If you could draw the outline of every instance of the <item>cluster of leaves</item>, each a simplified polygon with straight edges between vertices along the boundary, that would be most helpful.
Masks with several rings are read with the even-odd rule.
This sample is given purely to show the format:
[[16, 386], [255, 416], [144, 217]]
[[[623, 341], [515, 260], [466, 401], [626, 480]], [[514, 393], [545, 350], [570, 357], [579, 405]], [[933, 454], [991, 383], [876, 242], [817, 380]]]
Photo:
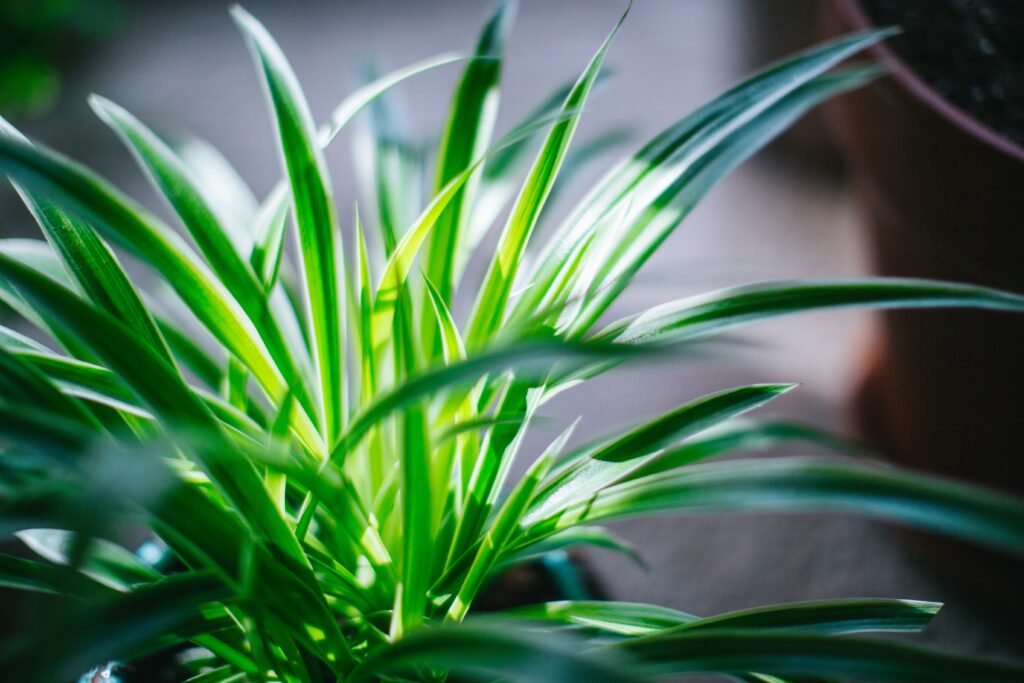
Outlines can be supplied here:
[[[754, 320], [825, 307], [965, 306], [1022, 312], [1024, 297], [972, 286], [892, 279], [763, 283], [674, 302], [626, 319], [601, 323], [609, 307], [651, 255], [713, 184], [817, 102], [870, 81], [875, 69], [835, 70], [843, 60], [887, 35], [880, 31], [844, 37], [779, 63], [679, 120], [606, 173], [562, 223], [540, 237], [537, 227], [561, 174], [594, 147], [568, 148], [618, 26], [575, 81], [553, 95], [501, 140], [493, 140], [504, 44], [514, 8], [506, 2], [486, 25], [472, 57], [441, 56], [371, 81], [342, 102], [327, 125], [317, 128], [286, 58], [265, 28], [239, 7], [233, 11], [266, 87], [286, 177], [259, 203], [214, 148], [197, 141], [175, 148], [111, 101], [90, 100], [180, 219], [188, 240], [97, 175], [3, 125], [0, 161], [47, 240], [0, 240], [0, 296], [37, 334], [0, 327], [0, 530], [18, 535], [41, 559], [0, 556], [1, 585], [62, 595], [58, 617], [0, 647], [0, 668], [24, 680], [67, 680], [97, 664], [189, 646], [189, 681], [327, 681], [476, 679], [630, 681], [671, 673], [719, 672], [747, 681], [816, 681], [847, 675], [874, 680], [1021, 680], [1020, 669], [848, 634], [921, 629], [940, 608], [934, 603], [863, 599], [781, 605], [703, 618], [651, 605], [563, 600], [485, 617], [469, 613], [488, 580], [516, 562], [577, 543], [630, 550], [599, 523], [631, 516], [689, 511], [838, 509], [866, 513], [1024, 553], [1024, 505], [988, 492], [837, 457], [702, 461], [732, 450], [803, 440], [827, 446], [830, 438], [794, 425], [739, 418], [793, 388], [789, 385], [742, 386], [702, 397], [645, 423], [570, 449], [571, 425], [513, 482], [509, 474], [531, 420], [551, 396], [633, 359], [664, 353]], [[440, 141], [428, 202], [418, 197], [425, 159], [394, 127], [380, 95], [405, 79], [456, 61], [464, 66]], [[368, 109], [366, 169], [374, 187], [377, 233], [368, 239], [356, 210], [347, 254], [322, 151], [362, 109]], [[146, 561], [112, 541], [125, 526], [144, 525], [168, 551], [161, 562]], [[128, 278], [112, 245], [149, 267], [167, 291], [145, 294]], [[488, 263], [483, 282], [463, 283], [462, 273], [472, 254]], [[476, 297], [463, 325], [451, 311], [458, 292]], [[500, 231], [493, 254], [477, 248], [494, 222]], [[294, 228], [297, 257], [284, 244]], [[530, 165], [531, 139], [543, 138]]]

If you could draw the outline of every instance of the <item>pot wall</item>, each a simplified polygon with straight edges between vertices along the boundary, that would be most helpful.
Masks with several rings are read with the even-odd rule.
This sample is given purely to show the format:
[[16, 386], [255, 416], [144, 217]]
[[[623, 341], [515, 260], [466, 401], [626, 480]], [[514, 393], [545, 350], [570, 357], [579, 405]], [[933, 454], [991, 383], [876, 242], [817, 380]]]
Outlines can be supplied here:
[[[869, 229], [876, 271], [880, 274], [966, 281], [1024, 293], [1024, 159], [989, 143], [922, 94], [903, 64], [895, 63], [896, 74], [828, 104], [827, 115], [849, 165]], [[1020, 427], [1024, 424], [1024, 317], [984, 311], [917, 311], [886, 313], [877, 349], [860, 400], [863, 427], [885, 453], [905, 464], [1024, 493], [1024, 469], [1021, 465]], [[828, 4], [824, 26], [831, 36], [861, 28], [848, 12], [856, 3], [839, 1]], [[875, 55], [892, 60], [892, 54], [882, 48]]]

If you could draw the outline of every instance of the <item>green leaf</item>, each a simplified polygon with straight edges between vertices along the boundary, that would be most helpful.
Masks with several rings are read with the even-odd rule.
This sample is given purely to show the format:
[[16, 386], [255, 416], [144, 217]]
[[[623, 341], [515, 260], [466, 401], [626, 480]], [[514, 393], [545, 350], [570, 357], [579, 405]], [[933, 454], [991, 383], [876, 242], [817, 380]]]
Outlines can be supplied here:
[[725, 423], [687, 440], [678, 446], [666, 450], [627, 474], [619, 481], [627, 481], [671, 470], [719, 455], [728, 453], [775, 448], [793, 442], [802, 442], [849, 454], [859, 453], [863, 448], [834, 434], [805, 425], [782, 422], [760, 422], [741, 419]]
[[[16, 183], [12, 183], [37, 222], [67, 272], [79, 288], [88, 298], [133, 329], [152, 346], [155, 351], [170, 361], [170, 353], [148, 310], [112, 251], [96, 234], [92, 227], [80, 219], [64, 212], [44, 196], [25, 189]], [[0, 134], [27, 145], [29, 141], [0, 117]]]
[[[149, 583], [161, 578], [159, 574], [145, 565], [131, 552], [109, 541], [94, 538], [88, 540], [84, 559], [78, 568], [81, 572], [99, 582], [112, 588], [123, 591], [135, 585]], [[31, 549], [46, 560], [61, 565], [68, 565], [72, 563], [71, 555], [75, 541], [75, 534], [66, 530], [56, 529], [26, 529], [14, 534]]]
[[574, 335], [588, 330], [627, 286], [643, 265], [707, 192], [723, 177], [788, 127], [813, 106], [828, 98], [863, 85], [877, 77], [878, 69], [871, 68], [818, 77], [786, 95], [747, 124], [730, 133], [711, 148], [695, 150], [695, 156], [683, 165], [670, 184], [649, 201], [641, 194], [633, 204], [635, 213], [620, 223], [621, 228], [601, 241], [602, 253], [587, 255], [600, 264], [590, 271], [593, 275], [577, 284], [574, 294], [581, 297], [581, 305], [559, 325]]
[[[398, 238], [412, 221], [422, 202], [423, 175], [424, 169], [423, 151], [411, 139], [403, 118], [388, 98], [382, 97], [371, 102], [367, 126], [362, 128], [359, 139], [355, 144], [361, 177], [373, 178], [372, 193], [376, 201], [381, 243], [385, 256], [389, 256], [394, 249]], [[368, 79], [375, 75], [374, 71], [368, 70]]]
[[[667, 187], [708, 147], [749, 122], [759, 120], [759, 114], [787, 95], [852, 55], [892, 33], [886, 30], [849, 35], [809, 49], [751, 77], [672, 125], [606, 174], [585, 197], [544, 248], [531, 277], [535, 287], [517, 303], [517, 314], [525, 314], [539, 309], [548, 292], [559, 289], [555, 284], [564, 277], [564, 269], [588, 240], [588, 236], [603, 224], [603, 219], [631, 196], [655, 197]], [[646, 205], [647, 201], [640, 201], [637, 208]]]
[[[494, 153], [484, 168], [477, 199], [467, 223], [462, 247], [456, 256], [455, 277], [459, 279], [470, 256], [477, 248], [485, 235], [511, 200], [515, 197], [519, 186], [518, 174], [529, 160], [526, 156], [530, 148], [529, 144], [533, 135], [521, 138]], [[542, 129], [537, 125], [543, 121], [549, 121], [557, 114], [573, 87], [575, 81], [569, 81], [556, 89], [518, 122], [512, 130], [533, 130], [539, 133]], [[569, 149], [559, 177], [563, 179], [567, 168], [571, 168], [574, 158], [578, 158], [580, 150]], [[594, 90], [610, 75], [606, 67], [599, 72], [594, 84]], [[558, 179], [552, 192], [557, 191]]]
[[230, 239], [238, 253], [248, 256], [251, 252], [254, 239], [253, 222], [259, 209], [258, 202], [252, 191], [240, 174], [216, 147], [207, 141], [194, 135], [188, 135], [181, 138], [174, 137], [168, 141], [170, 147], [208, 197], [215, 201], [215, 205]]
[[396, 85], [412, 77], [432, 70], [438, 67], [470, 59], [471, 60], [479, 58], [467, 57], [454, 53], [443, 53], [414, 63], [385, 75], [361, 87], [343, 100], [332, 113], [328, 124], [320, 129], [318, 136], [321, 147], [326, 147], [357, 113]]
[[[445, 424], [451, 424], [455, 431], [450, 429], [433, 437], [434, 456], [431, 471], [431, 480], [435, 493], [432, 514], [435, 527], [439, 526], [443, 517], [450, 512], [449, 496], [462, 496], [460, 484], [468, 479], [462, 472], [466, 451], [473, 448], [473, 440], [467, 432], [472, 430], [471, 424], [477, 421], [472, 392], [464, 396], [453, 394], [449, 400], [449, 405], [442, 409], [438, 420]], [[463, 360], [466, 356], [464, 345], [453, 316], [440, 293], [425, 275], [424, 283], [434, 316], [435, 328], [438, 332], [443, 360], [447, 364]], [[444, 491], [450, 491], [450, 495], [440, 495]], [[460, 433], [465, 436], [457, 438]]]
[[528, 520], [533, 520], [550, 515], [567, 506], [590, 498], [606, 487], [646, 462], [646, 458], [665, 446], [682, 438], [699, 432], [761, 406], [793, 389], [795, 385], [778, 384], [774, 385], [753, 385], [727, 390], [699, 398], [622, 434], [569, 456], [569, 463], [555, 473], [538, 494]]
[[465, 346], [460, 333], [443, 295], [425, 275], [424, 282], [436, 319], [436, 324], [439, 334], [443, 360], [448, 364], [459, 360], [463, 360], [466, 356]]
[[[470, 62], [464, 70], [455, 91], [438, 148], [437, 163], [434, 179], [434, 193], [440, 192], [449, 182], [481, 156], [489, 145], [497, 115], [504, 46], [515, 14], [516, 2], [507, 0], [500, 3], [478, 39], [475, 54], [479, 59]], [[440, 217], [431, 236], [425, 259], [425, 275], [435, 286], [445, 304], [451, 304], [456, 278], [455, 267], [456, 255], [461, 251], [462, 231], [473, 206], [479, 178], [479, 170], [457, 194]]]
[[93, 95], [89, 103], [99, 116], [122, 140], [136, 158], [155, 186], [179, 216], [208, 263], [254, 323], [293, 393], [308, 412], [314, 412], [304, 377], [268, 307], [268, 303], [261, 287], [248, 263], [243, 260], [231, 238], [226, 219], [217, 214], [209, 198], [189, 170], [170, 148], [131, 114], [109, 100]]
[[282, 264], [286, 231], [290, 204], [290, 197], [287, 184], [281, 184], [273, 190], [254, 220], [256, 237], [250, 256], [249, 262], [265, 290], [270, 290], [277, 282]]
[[126, 382], [152, 412], [166, 425], [191, 436], [183, 445], [202, 462], [210, 476], [249, 521], [262, 530], [285, 550], [297, 557], [303, 557], [294, 537], [274, 508], [251, 464], [240, 458], [228, 442], [214, 417], [168, 364], [157, 356], [126, 327], [103, 312], [82, 301], [61, 286], [4, 256], [0, 256], [0, 275], [15, 283], [36, 306], [72, 332]]
[[626, 641], [612, 647], [643, 660], [639, 668], [650, 675], [664, 675], [697, 672], [741, 673], [752, 671], [779, 676], [841, 676], [859, 680], [895, 683], [929, 681], [984, 681], [988, 683], [1019, 681], [1024, 674], [1024, 669], [1018, 666], [947, 654], [895, 643], [857, 638], [741, 630], [695, 630], [675, 632]]
[[700, 629], [762, 629], [769, 632], [795, 631], [826, 634], [919, 631], [929, 624], [941, 607], [940, 603], [887, 599], [853, 599], [803, 602], [766, 606], [703, 618], [654, 605], [600, 601], [558, 601], [508, 610], [504, 614], [515, 617], [579, 625], [628, 636], [676, 633]]
[[[341, 469], [321, 467], [319, 471], [297, 463], [292, 458], [276, 459], [264, 454], [264, 463], [271, 469], [287, 475], [289, 479], [301, 484], [329, 510], [335, 524], [348, 535], [358, 548], [362, 549], [378, 577], [390, 582], [393, 577], [392, 557], [380, 539], [376, 525], [362, 508], [361, 502], [354, 493], [354, 486]], [[259, 458], [259, 454], [254, 454], [254, 458]]]
[[150, 313], [112, 251], [100, 239], [88, 224], [62, 211], [54, 204], [39, 196], [23, 192], [23, 198], [78, 288], [92, 301], [136, 331], [157, 353], [170, 360], [170, 352]]
[[[187, 566], [212, 569], [226, 586], [235, 589], [243, 572], [257, 576], [262, 585], [275, 587], [260, 594], [259, 604], [289, 626], [290, 634], [340, 674], [344, 669], [348, 651], [339, 629], [308, 569], [274, 542], [274, 534], [245, 526], [240, 515], [212, 492], [185, 482], [168, 468], [167, 456], [173, 453], [166, 443], [150, 441], [143, 450], [113, 448], [109, 445], [89, 451], [80, 445], [71, 451], [79, 486], [74, 492], [62, 487], [59, 494], [40, 498], [33, 509], [25, 506], [13, 513], [34, 513], [33, 526], [59, 524], [75, 530], [87, 521], [94, 526], [97, 515], [113, 511], [123, 515], [129, 505], [132, 521], [138, 520], [140, 509], [149, 515], [145, 519], [155, 532]], [[82, 628], [67, 618], [68, 611], [56, 611], [58, 632]], [[0, 520], [7, 523], [12, 510], [6, 501], [0, 501]], [[198, 642], [225, 657], [230, 653], [204, 639]], [[37, 638], [38, 642], [54, 642], [57, 635]], [[261, 484], [249, 489], [256, 496]], [[228, 661], [239, 661], [236, 652]], [[96, 506], [96, 499], [104, 501], [104, 505]], [[180, 443], [190, 439], [178, 436]]]
[[832, 459], [794, 457], [743, 461], [739, 460], [695, 465], [619, 484], [602, 491], [585, 504], [577, 504], [563, 513], [544, 522], [538, 530], [552, 523], [558, 529], [578, 523], [666, 512], [832, 510], [864, 514], [954, 536], [1024, 555], [1024, 503], [1010, 496], [933, 477], [877, 466]]
[[[363, 86], [344, 99], [331, 115], [329, 123], [318, 130], [318, 142], [322, 148], [326, 148], [357, 113], [393, 87], [409, 78], [441, 66], [461, 61], [465, 58], [455, 54], [447, 53], [426, 59], [390, 73]], [[264, 285], [269, 287], [275, 282], [283, 251], [284, 224], [289, 204], [288, 186], [283, 181], [275, 187], [261, 207], [257, 221], [256, 239], [251, 257], [253, 268], [260, 275]]]
[[337, 237], [339, 228], [330, 181], [312, 117], [295, 75], [280, 48], [264, 27], [251, 15], [237, 5], [231, 9], [232, 16], [246, 38], [262, 76], [275, 119], [278, 139], [289, 179], [299, 238], [315, 351], [316, 369], [319, 376], [325, 438], [329, 444], [337, 438], [344, 421], [346, 391], [342, 370], [344, 354], [343, 310], [337, 283], [343, 266]]
[[0, 553], [0, 587], [87, 599], [94, 599], [111, 596], [113, 589], [94, 580], [85, 575], [67, 567], [25, 559]]
[[[530, 138], [524, 137], [496, 153], [484, 169], [484, 184], [493, 183], [503, 184], [502, 181], [513, 175], [515, 169], [527, 161]], [[513, 128], [535, 130], [539, 131], [538, 124], [543, 121], [550, 120], [552, 116], [557, 114], [574, 87], [576, 79], [565, 82], [553, 90], [531, 110], [519, 120]], [[610, 77], [610, 70], [603, 66], [595, 80], [595, 88]]]
[[196, 343], [186, 332], [164, 319], [158, 318], [158, 325], [174, 356], [200, 380], [210, 388], [215, 388], [221, 385], [224, 375], [222, 365], [216, 362], [203, 347]]
[[[105, 367], [57, 355], [47, 350], [23, 349], [9, 349], [16, 355], [45, 375], [64, 393], [84, 401], [105, 405], [149, 420], [154, 418], [137, 399], [132, 390], [113, 373]], [[192, 390], [224, 425], [234, 429], [258, 443], [264, 440], [264, 430], [246, 414], [239, 411], [218, 397], [197, 389]]]
[[[49, 340], [49, 345], [54, 345], [77, 358], [94, 360], [93, 356], [73, 337], [43, 318], [10, 283], [0, 277], [0, 302]], [[75, 287], [49, 244], [42, 240], [32, 239], [2, 239], [0, 243], [0, 253], [7, 255], [47, 276], [60, 282], [71, 290]]]
[[495, 572], [499, 572], [516, 564], [540, 558], [548, 553], [558, 551], [571, 546], [583, 545], [610, 550], [621, 553], [646, 570], [650, 570], [649, 566], [633, 545], [604, 527], [594, 526], [575, 526], [554, 534], [543, 540], [510, 553], [496, 567]]
[[96, 427], [96, 422], [75, 399], [66, 396], [43, 374], [19, 356], [0, 347], [0, 397], [9, 402], [48, 413], [80, 428]]
[[371, 280], [372, 276], [364, 230], [357, 210], [355, 222], [356, 226], [357, 273], [356, 294], [358, 298], [358, 346], [360, 353], [360, 396], [362, 404], [369, 402], [377, 391], [375, 348], [372, 323], [372, 312], [373, 296]]
[[[204, 348], [161, 311], [160, 303], [149, 299], [146, 305], [152, 315], [162, 336], [175, 358], [209, 387], [217, 387], [221, 384], [222, 369]], [[76, 288], [51, 246], [41, 239], [0, 239], [0, 252], [7, 255], [71, 289]], [[80, 346], [76, 347], [69, 336], [51, 328], [24, 304], [12, 300], [7, 302], [15, 306], [17, 312], [42, 330], [55, 334], [58, 341], [78, 358], [89, 356]], [[0, 299], [4, 294], [4, 284], [0, 281]], [[182, 315], [188, 316], [187, 309], [182, 308]], [[168, 288], [167, 297], [173, 296], [173, 292]], [[35, 350], [46, 351], [41, 345]]]
[[487, 531], [483, 534], [478, 550], [452, 603], [445, 618], [449, 621], [461, 621], [468, 611], [471, 603], [498, 561], [507, 544], [519, 529], [521, 518], [532, 500], [535, 491], [548, 472], [553, 462], [571, 434], [571, 427], [541, 454], [512, 490], [497, 512]]
[[[475, 418], [454, 421], [437, 436], [437, 441], [439, 445], [471, 432], [482, 431], [498, 426], [509, 426], [521, 424], [527, 416], [525, 412], [514, 412], [514, 413], [491, 415]], [[542, 421], [535, 416], [531, 422], [535, 423]]]
[[[41, 633], [31, 640], [23, 640], [0, 655], [0, 664], [8, 675], [29, 680], [72, 680], [98, 661], [105, 662], [147, 651], [162, 637], [172, 636], [176, 629], [187, 624], [195, 618], [204, 604], [224, 598], [225, 591], [219, 581], [204, 573], [188, 572], [164, 579], [159, 582], [113, 598], [92, 609], [68, 610], [64, 616], [65, 622], [56, 633]], [[53, 656], [54, 650], [60, 651], [60, 657]]]
[[222, 666], [186, 679], [183, 683], [243, 683], [246, 679], [246, 672], [236, 672], [233, 666]]
[[585, 103], [599, 72], [605, 56], [626, 15], [619, 22], [594, 56], [566, 99], [562, 108], [563, 113], [573, 112], [567, 119], [560, 120], [553, 125], [531, 169], [513, 208], [485, 277], [484, 283], [476, 300], [466, 341], [469, 348], [478, 348], [495, 333], [503, 321], [509, 297], [525, 248], [556, 177], [579, 121], [580, 110]]
[[426, 606], [426, 593], [430, 577], [424, 568], [429, 566], [433, 552], [431, 531], [432, 501], [429, 466], [430, 444], [427, 431], [425, 410], [421, 404], [412, 402], [404, 408], [400, 417], [402, 496], [402, 536], [403, 544], [402, 567], [402, 585], [396, 595], [398, 615], [392, 629], [392, 635], [400, 635], [421, 624], [424, 617]]
[[669, 303], [656, 307], [633, 319], [614, 323], [596, 336], [626, 343], [671, 339], [692, 338], [711, 334], [740, 325], [777, 316], [821, 309], [852, 307], [891, 308], [968, 307], [1024, 313], [1024, 296], [975, 285], [900, 278], [866, 278], [857, 280], [799, 281], [769, 282], [730, 288]]
[[[522, 382], [508, 388], [503, 404], [513, 403], [525, 412], [524, 420], [504, 431], [495, 430], [488, 434], [474, 463], [471, 477], [465, 489], [463, 506], [448, 553], [445, 573], [438, 582], [444, 592], [451, 590], [447, 585], [455, 578], [466, 576], [474, 568], [469, 561], [481, 566], [476, 570], [481, 573], [490, 572], [511, 538], [510, 529], [519, 535], [522, 513], [533, 499], [538, 485], [571, 437], [578, 423], [578, 419], [565, 428], [548, 446], [516, 487], [516, 498], [505, 501], [515, 507], [504, 506], [506, 517], [498, 539], [487, 539], [497, 529], [486, 530], [486, 525], [499, 503], [502, 490], [514, 458], [523, 439], [526, 425], [544, 398], [541, 389], [530, 389], [528, 383]], [[461, 608], [453, 603], [451, 609], [466, 609], [469, 601], [463, 597]]]
[[379, 343], [391, 334], [396, 309], [403, 294], [407, 294], [405, 284], [420, 249], [446, 207], [484, 159], [480, 158], [474, 165], [457, 176], [433, 199], [408, 229], [393, 249], [384, 268], [374, 301], [372, 321], [374, 339]]
[[583, 655], [571, 642], [547, 635], [542, 636], [505, 629], [459, 626], [455, 627], [421, 629], [371, 654], [352, 674], [352, 683], [374, 680], [380, 676], [407, 673], [421, 667], [448, 670], [458, 675], [460, 680], [489, 681], [498, 678], [503, 680], [529, 682], [550, 681], [575, 681], [593, 683], [624, 683], [637, 681], [635, 675], [624, 663], [608, 655]]
[[655, 605], [606, 601], [556, 601], [509, 609], [502, 612], [503, 616], [586, 627], [627, 636], [637, 636], [661, 632], [699, 619], [698, 617], [675, 610]]
[[[30, 146], [0, 136], [0, 167], [19, 178], [24, 187], [43, 193], [51, 193], [67, 201], [93, 218], [92, 225], [160, 272], [196, 316], [227, 349], [244, 362], [271, 397], [279, 397], [287, 391], [285, 383], [252, 322], [230, 294], [180, 237], [153, 215], [136, 205], [89, 171], [40, 146]], [[313, 446], [319, 439], [311, 423], [298, 420], [296, 428], [301, 438]]]
[[[16, 447], [20, 449], [18, 455], [33, 460], [40, 460], [48, 464], [52, 463], [52, 454], [57, 453], [61, 457], [80, 451], [86, 447], [89, 442], [89, 434], [78, 423], [57, 417], [52, 412], [40, 410], [21, 402], [14, 405], [0, 396], [0, 437], [6, 448]], [[40, 518], [34, 518], [29, 522], [24, 524], [18, 522], [8, 530], [12, 532], [33, 524], [38, 525]], [[4, 522], [11, 522], [0, 515], [0, 529]], [[11, 459], [16, 461], [15, 454], [8, 451]], [[0, 509], [5, 501], [0, 498]]]
[[616, 128], [582, 141], [568, 151], [558, 176], [546, 203], [550, 206], [557, 203], [557, 199], [572, 185], [573, 181], [597, 159], [624, 144], [632, 138], [630, 132], [624, 128]]
[[[230, 238], [222, 217], [218, 216], [197, 180], [169, 146], [130, 113], [115, 103], [97, 95], [89, 97], [89, 104], [100, 119], [115, 132], [132, 154], [157, 190], [179, 216], [207, 262], [233, 295], [248, 309], [262, 299], [260, 289], [252, 272], [238, 254]], [[245, 306], [247, 300], [251, 306]]]
[[812, 632], [826, 634], [846, 634], [870, 632], [913, 632], [923, 630], [941, 609], [941, 603], [909, 600], [852, 598], [848, 599], [811, 601], [774, 605], [736, 611], [690, 621], [677, 627], [677, 631], [701, 629], [763, 629], [775, 632], [787, 631]]
[[0, 347], [15, 352], [37, 352], [44, 353], [49, 352], [47, 348], [33, 339], [4, 325], [0, 325]]
[[[420, 249], [436, 223], [438, 218], [462, 186], [488, 157], [533, 132], [530, 128], [513, 130], [492, 146], [488, 152], [454, 178], [440, 193], [435, 196], [405, 233], [390, 255], [384, 269], [374, 302], [373, 322], [375, 340], [383, 340], [392, 332], [395, 310], [402, 298], [408, 296], [405, 284]], [[556, 120], [561, 121], [576, 116], [576, 109], [561, 114]]]
[[[9, 281], [14, 283], [34, 305], [37, 310], [47, 313], [49, 318], [59, 323], [88, 345], [104, 349], [115, 344], [123, 338], [129, 340], [124, 345], [136, 352], [140, 358], [159, 362], [158, 368], [170, 371], [168, 364], [158, 359], [150, 348], [139, 343], [127, 328], [104, 312], [79, 299], [75, 294], [55, 282], [5, 255], [0, 255], [0, 273]], [[145, 386], [143, 372], [128, 372], [123, 374], [130, 382], [138, 377], [141, 386]], [[130, 354], [121, 359], [125, 368], [133, 360]], [[107, 345], [100, 341], [106, 333], [114, 337]], [[168, 382], [169, 386], [177, 386], [183, 381], [177, 378]], [[171, 408], [172, 404], [168, 404], [168, 415], [176, 414]], [[187, 413], [187, 406], [181, 408], [182, 415]], [[95, 365], [101, 372], [110, 370]], [[154, 390], [152, 394], [156, 398], [159, 394]]]
[[331, 461], [337, 461], [358, 444], [370, 428], [397, 409], [409, 403], [437, 393], [446, 388], [474, 381], [485, 375], [515, 367], [525, 373], [539, 370], [546, 373], [555, 363], [583, 365], [613, 358], [636, 357], [652, 351], [635, 346], [606, 345], [538, 339], [496, 348], [471, 356], [460, 362], [427, 370], [406, 379], [401, 385], [379, 395], [374, 402], [366, 406], [356, 414], [347, 431], [331, 451]]

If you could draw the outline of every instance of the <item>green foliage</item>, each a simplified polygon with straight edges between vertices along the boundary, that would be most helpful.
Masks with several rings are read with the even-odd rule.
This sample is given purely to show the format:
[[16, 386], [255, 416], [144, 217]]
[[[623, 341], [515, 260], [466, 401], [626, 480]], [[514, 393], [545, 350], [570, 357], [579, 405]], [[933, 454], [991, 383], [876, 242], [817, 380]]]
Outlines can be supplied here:
[[[492, 144], [505, 41], [515, 8], [506, 2], [487, 23], [471, 58], [442, 55], [372, 81], [341, 103], [327, 126], [316, 128], [295, 74], [267, 29], [239, 7], [231, 11], [249, 45], [268, 97], [285, 177], [260, 205], [215, 149], [200, 141], [172, 147], [114, 102], [90, 100], [176, 213], [190, 241], [91, 171], [23, 137], [5, 122], [0, 129], [0, 170], [10, 176], [47, 240], [0, 240], [0, 299], [36, 330], [31, 336], [0, 326], [0, 529], [17, 535], [40, 559], [0, 556], [0, 586], [64, 596], [53, 616], [0, 649], [0, 669], [16, 680], [66, 680], [109, 661], [127, 661], [168, 648], [193, 648], [185, 666], [190, 681], [269, 681], [470, 680], [634, 681], [668, 673], [719, 672], [744, 680], [1022, 680], [1020, 669], [849, 635], [920, 630], [941, 607], [936, 603], [858, 599], [779, 605], [703, 618], [651, 605], [573, 600], [528, 606], [485, 618], [472, 612], [485, 583], [517, 562], [573, 545], [592, 545], [637, 557], [630, 545], [593, 523], [640, 515], [715, 510], [844, 510], [888, 519], [1024, 553], [1024, 504], [986, 491], [841, 457], [706, 461], [724, 453], [798, 440], [841, 451], [839, 439], [799, 425], [755, 422], [745, 415], [795, 387], [783, 384], [736, 387], [698, 398], [654, 419], [573, 447], [571, 425], [538, 456], [524, 451], [524, 435], [552, 396], [627, 362], [677, 352], [694, 342], [760, 319], [821, 308], [958, 306], [1024, 313], [1024, 297], [969, 285], [902, 280], [761, 283], [674, 302], [614, 322], [606, 311], [656, 249], [714, 184], [814, 104], [871, 80], [876, 69], [835, 70], [841, 61], [888, 35], [885, 31], [853, 35], [811, 49], [750, 78], [671, 126], [608, 171], [560, 225], [545, 230], [545, 207], [570, 169], [618, 136], [596, 139], [575, 153], [570, 145], [618, 25], [575, 81], [546, 99], [507, 136]], [[419, 149], [388, 116], [381, 96], [407, 78], [460, 61], [464, 66], [438, 146], [430, 197], [418, 200]], [[363, 108], [370, 108], [371, 231], [355, 211], [348, 251], [322, 151]], [[464, 265], [506, 202], [511, 207], [481, 284], [463, 279]], [[143, 561], [115, 542], [124, 523], [145, 525], [167, 552], [161, 562]], [[139, 290], [120, 265], [121, 252], [148, 266], [168, 288], [161, 296]], [[457, 296], [473, 304], [467, 321], [453, 313]], [[515, 459], [530, 460], [523, 478], [510, 478]], [[532, 164], [526, 165], [534, 136], [544, 132]], [[284, 247], [291, 224], [298, 254]]]

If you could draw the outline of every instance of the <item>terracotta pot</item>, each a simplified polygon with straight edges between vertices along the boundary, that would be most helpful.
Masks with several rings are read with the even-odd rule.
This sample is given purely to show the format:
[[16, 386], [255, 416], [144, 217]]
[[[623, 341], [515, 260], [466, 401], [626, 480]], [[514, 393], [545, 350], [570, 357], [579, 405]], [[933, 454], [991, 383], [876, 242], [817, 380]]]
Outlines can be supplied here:
[[[884, 275], [921, 277], [976, 283], [1024, 293], [1024, 149], [976, 121], [939, 96], [885, 45], [878, 45], [871, 56], [888, 64], [893, 74], [829, 104], [825, 113], [848, 163], [869, 230], [875, 270]], [[982, 311], [938, 310], [886, 313], [877, 346], [857, 403], [861, 427], [882, 452], [903, 464], [1024, 494], [1021, 429], [1024, 421], [1024, 316]], [[871, 23], [857, 0], [833, 0], [825, 6], [824, 28], [830, 36], [870, 27]]]

